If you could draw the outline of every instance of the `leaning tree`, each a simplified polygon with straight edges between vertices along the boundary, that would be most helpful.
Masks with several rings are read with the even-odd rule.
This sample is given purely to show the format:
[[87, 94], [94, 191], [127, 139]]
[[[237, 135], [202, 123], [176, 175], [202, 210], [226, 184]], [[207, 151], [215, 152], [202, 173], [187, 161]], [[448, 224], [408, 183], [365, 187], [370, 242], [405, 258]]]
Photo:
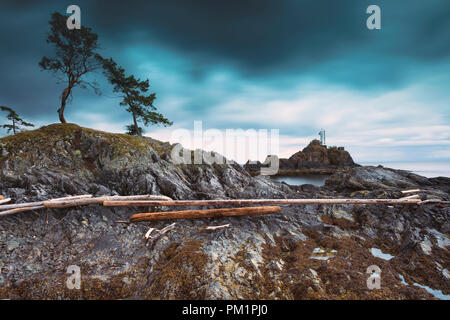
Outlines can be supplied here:
[[51, 29], [47, 39], [47, 43], [53, 44], [55, 49], [55, 54], [52, 58], [44, 56], [41, 60], [39, 64], [42, 70], [52, 71], [58, 77], [58, 81], [65, 84], [65, 88], [62, 93], [59, 110], [57, 110], [61, 123], [67, 123], [64, 114], [67, 102], [72, 98], [73, 88], [78, 87], [84, 88], [91, 87], [97, 94], [99, 92], [95, 81], [87, 80], [86, 76], [100, 66], [97, 59], [95, 59], [96, 51], [98, 47], [97, 41], [99, 36], [91, 31], [91, 29], [83, 26], [79, 29], [69, 30], [66, 25], [67, 17], [57, 12], [53, 13], [49, 22]]
[[157, 112], [157, 108], [152, 104], [156, 98], [155, 93], [147, 93], [150, 86], [148, 79], [144, 80], [137, 79], [132, 75], [126, 77], [124, 68], [120, 67], [112, 58], [106, 59], [97, 54], [97, 59], [102, 63], [105, 75], [114, 88], [113, 91], [119, 94], [122, 99], [120, 103], [121, 106], [127, 106], [126, 110], [132, 114], [133, 123], [127, 127], [127, 133], [131, 135], [136, 135], [141, 136], [143, 131], [141, 127], [138, 126], [138, 122], [143, 122], [145, 126], [152, 124], [161, 124], [165, 126], [169, 126], [173, 124], [161, 114]]
[[0, 106], [0, 110], [3, 111], [8, 112], [7, 119], [11, 121], [11, 124], [3, 124], [2, 127], [6, 129], [8, 133], [12, 131], [14, 135], [15, 134], [19, 131], [23, 130], [22, 126], [23, 127], [34, 127], [33, 123], [29, 123], [20, 118], [18, 114], [12, 109], [8, 107], [4, 106]]

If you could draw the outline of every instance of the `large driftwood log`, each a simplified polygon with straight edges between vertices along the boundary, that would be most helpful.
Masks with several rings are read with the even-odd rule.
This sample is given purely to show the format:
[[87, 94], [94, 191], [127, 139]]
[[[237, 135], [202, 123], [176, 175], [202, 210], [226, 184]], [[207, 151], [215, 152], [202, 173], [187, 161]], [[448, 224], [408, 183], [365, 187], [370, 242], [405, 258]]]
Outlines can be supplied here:
[[217, 217], [234, 216], [246, 216], [261, 215], [266, 214], [275, 213], [280, 211], [280, 207], [274, 206], [269, 206], [267, 207], [252, 207], [219, 209], [197, 210], [173, 211], [162, 212], [144, 213], [135, 214], [130, 217], [130, 221], [134, 222], [162, 220], [179, 219], [213, 218]]
[[106, 200], [155, 200], [162, 201], [173, 200], [170, 198], [165, 196], [147, 195], [121, 196], [106, 196], [102, 197], [92, 198], [92, 195], [79, 195], [75, 196], [71, 196], [59, 198], [52, 199], [45, 201], [32, 202], [26, 203], [22, 203], [6, 205], [0, 205], [0, 216], [5, 215], [26, 211], [44, 208], [63, 208], [86, 205], [93, 204], [102, 204]]
[[154, 200], [163, 202], [168, 201], [173, 199], [168, 197], [160, 195], [135, 195], [133, 196], [111, 196], [99, 197], [87, 199], [80, 199], [56, 201], [52, 200], [48, 201], [44, 201], [43, 205], [48, 208], [65, 208], [70, 207], [87, 205], [94, 204], [102, 204], [106, 201], [124, 201], [147, 200]]
[[286, 205], [319, 204], [416, 204], [420, 203], [421, 199], [341, 199], [338, 198], [334, 199], [257, 199], [225, 200], [182, 200], [160, 201], [145, 200], [133, 201], [106, 201], [102, 204], [105, 206], [210, 206], [221, 205], [225, 206], [230, 205]]

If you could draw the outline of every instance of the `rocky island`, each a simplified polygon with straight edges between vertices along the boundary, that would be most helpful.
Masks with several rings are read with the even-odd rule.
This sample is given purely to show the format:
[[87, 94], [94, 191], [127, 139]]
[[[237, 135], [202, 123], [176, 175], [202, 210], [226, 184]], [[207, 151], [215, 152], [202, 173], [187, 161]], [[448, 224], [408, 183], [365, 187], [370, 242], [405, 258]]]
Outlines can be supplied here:
[[[149, 246], [144, 236], [150, 227], [161, 230], [173, 221], [120, 223], [140, 208], [110, 208], [97, 205], [64, 209], [49, 209], [24, 212], [0, 217], [0, 299], [377, 299], [444, 299], [450, 295], [450, 208], [445, 204], [428, 203], [397, 206], [375, 205], [307, 205], [283, 206], [280, 212], [264, 216], [189, 220], [177, 220], [173, 229]], [[309, 185], [293, 186], [273, 181], [263, 175], [254, 177], [238, 164], [212, 164], [192, 165], [174, 164], [170, 158], [171, 145], [150, 138], [108, 133], [80, 127], [72, 124], [55, 124], [0, 139], [0, 194], [11, 198], [16, 203], [42, 200], [76, 194], [115, 195], [151, 194], [168, 196], [173, 199], [346, 198], [401, 198], [405, 189], [417, 189], [422, 200], [433, 199], [450, 200], [450, 178], [427, 178], [405, 171], [386, 168], [357, 166], [345, 150], [330, 148], [325, 149], [314, 141], [305, 149], [282, 162], [282, 170], [305, 168], [324, 169], [347, 168], [331, 175], [322, 188]], [[71, 265], [79, 266], [81, 271], [81, 289], [68, 289], [66, 269]], [[371, 290], [367, 286], [367, 268], [374, 265], [381, 269], [381, 289]], [[228, 228], [212, 229], [207, 227], [229, 224]]]
[[[279, 158], [279, 169], [276, 175], [288, 175], [317, 174], [328, 174], [358, 166], [353, 160], [350, 154], [342, 147], [327, 147], [326, 145], [322, 145], [319, 140], [312, 140], [304, 149], [295, 153], [290, 158]], [[252, 175], [259, 175], [261, 168], [268, 165], [272, 156], [269, 155], [263, 163], [257, 161], [253, 163], [249, 161], [243, 167]]]

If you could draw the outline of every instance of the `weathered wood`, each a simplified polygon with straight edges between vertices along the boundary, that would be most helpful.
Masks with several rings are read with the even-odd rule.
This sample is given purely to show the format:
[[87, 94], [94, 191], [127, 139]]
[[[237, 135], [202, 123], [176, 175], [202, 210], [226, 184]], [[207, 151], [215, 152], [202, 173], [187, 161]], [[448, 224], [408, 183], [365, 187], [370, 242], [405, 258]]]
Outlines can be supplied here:
[[3, 199], [3, 196], [1, 200], [0, 198], [0, 204], [6, 203], [11, 201], [11, 198], [9, 198]]
[[274, 213], [281, 211], [280, 207], [274, 206], [270, 206], [268, 207], [252, 207], [234, 208], [218, 209], [196, 210], [175, 211], [144, 213], [135, 214], [130, 217], [130, 222], [151, 221], [159, 220], [182, 219], [212, 218], [220, 217], [231, 216], [247, 216], [260, 215]]
[[400, 191], [403, 193], [401, 194], [416, 193], [422, 191], [419, 189], [411, 189], [410, 190], [406, 190]]
[[408, 196], [400, 198], [401, 200], [410, 199], [420, 199], [420, 196], [418, 195], [410, 195], [412, 196]]
[[422, 201], [421, 200], [420, 204], [435, 203], [444, 204], [449, 204], [450, 202], [450, 201], [445, 201], [438, 199], [430, 199]]
[[91, 198], [94, 196], [91, 194], [86, 194], [84, 195], [69, 196], [65, 197], [57, 198], [46, 200], [49, 201], [58, 201], [69, 200], [82, 199], [87, 198]]
[[146, 200], [159, 201], [164, 202], [172, 199], [168, 197], [160, 195], [135, 195], [133, 196], [108, 196], [85, 199], [64, 200], [60, 201], [44, 201], [43, 206], [50, 208], [65, 208], [77, 206], [81, 206], [95, 204], [103, 204], [104, 201], [125, 201]]
[[219, 205], [223, 206], [232, 205], [292, 205], [315, 204], [416, 204], [420, 202], [420, 199], [342, 199], [337, 198], [333, 199], [262, 199], [220, 200], [182, 200], [160, 201], [145, 200], [133, 201], [104, 201], [103, 206], [214, 206]]
[[102, 204], [106, 200], [157, 200], [161, 201], [172, 200], [171, 198], [165, 196], [159, 195], [145, 195], [123, 196], [107, 196], [92, 198], [92, 195], [78, 195], [72, 196], [58, 198], [35, 202], [23, 203], [12, 204], [6, 205], [0, 205], [0, 212], [7, 210], [21, 208], [27, 208], [31, 207], [44, 206], [50, 208], [65, 208], [69, 207], [85, 205], [94, 204]]
[[41, 209], [46, 207], [42, 206], [33, 206], [31, 207], [25, 207], [12, 209], [0, 212], [0, 216], [3, 216], [20, 212], [35, 210]]
[[0, 211], [12, 209], [19, 208], [25, 208], [30, 207], [41, 206], [43, 205], [43, 201], [39, 201], [37, 202], [19, 203], [16, 204], [0, 205]]
[[230, 224], [224, 224], [226, 225], [212, 226], [208, 226], [203, 228], [203, 230], [212, 231], [218, 230], [221, 229], [228, 228], [232, 225]]
[[[38, 202], [18, 203], [17, 204], [3, 205], [0, 206], [0, 211], [18, 208], [23, 208], [39, 206], [43, 206], [44, 201], [38, 201]], [[75, 196], [71, 196], [46, 200], [49, 201], [58, 201], [70, 199], [75, 199], [88, 198], [93, 196], [91, 195], [79, 195]]]

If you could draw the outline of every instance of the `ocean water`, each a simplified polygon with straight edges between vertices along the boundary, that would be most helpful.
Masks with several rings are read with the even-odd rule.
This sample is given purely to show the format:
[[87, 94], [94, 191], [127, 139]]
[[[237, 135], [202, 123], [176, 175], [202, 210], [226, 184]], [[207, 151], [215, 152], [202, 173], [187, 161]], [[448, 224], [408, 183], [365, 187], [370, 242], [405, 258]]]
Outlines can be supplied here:
[[397, 169], [406, 170], [429, 178], [434, 177], [450, 177], [450, 161], [446, 162], [442, 161], [437, 162], [397, 162], [393, 161], [394, 162], [361, 162], [358, 164], [365, 165], [369, 165], [374, 166], [381, 165], [385, 167]]
[[[430, 178], [439, 176], [446, 177], [450, 177], [450, 162], [444, 162], [439, 162], [360, 162], [359, 164], [366, 166], [376, 166], [381, 165], [385, 167], [410, 171], [417, 174]], [[271, 176], [272, 179], [279, 182], [286, 182], [287, 184], [294, 185], [311, 184], [317, 186], [323, 186], [328, 175], [314, 174], [304, 174], [306, 175], [294, 176]]]
[[312, 174], [303, 174], [305, 175], [295, 176], [271, 176], [272, 179], [279, 182], [284, 182], [290, 185], [294, 185], [311, 184], [317, 186], [321, 186], [325, 184], [325, 180], [330, 175]]

